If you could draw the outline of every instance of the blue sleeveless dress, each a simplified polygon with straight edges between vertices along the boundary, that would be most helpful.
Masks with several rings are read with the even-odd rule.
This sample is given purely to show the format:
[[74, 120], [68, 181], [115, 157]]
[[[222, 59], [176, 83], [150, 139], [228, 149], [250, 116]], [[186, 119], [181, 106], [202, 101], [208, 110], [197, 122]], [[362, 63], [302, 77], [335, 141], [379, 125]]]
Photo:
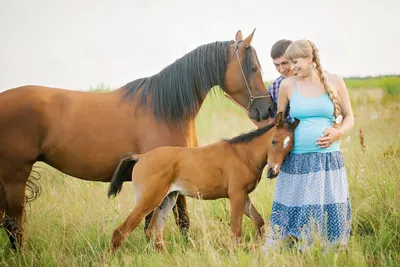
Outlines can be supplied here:
[[277, 180], [271, 214], [269, 230], [263, 249], [265, 253], [290, 236], [302, 241], [307, 245], [313, 244], [315, 238], [330, 245], [337, 244], [346, 245], [350, 234], [351, 212], [348, 190], [348, 183], [343, 160], [338, 141], [333, 144], [328, 148], [319, 148], [316, 142], [326, 128], [332, 127], [334, 120], [334, 105], [326, 93], [319, 97], [306, 98], [300, 94], [293, 79], [295, 90], [290, 100], [290, 117], [301, 120], [294, 133], [294, 148], [282, 164]]

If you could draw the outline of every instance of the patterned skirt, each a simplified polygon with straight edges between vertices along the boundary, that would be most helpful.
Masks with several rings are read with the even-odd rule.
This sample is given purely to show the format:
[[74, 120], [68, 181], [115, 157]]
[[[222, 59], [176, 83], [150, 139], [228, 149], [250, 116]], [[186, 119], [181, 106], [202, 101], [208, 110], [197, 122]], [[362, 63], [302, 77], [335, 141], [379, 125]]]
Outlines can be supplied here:
[[307, 245], [313, 244], [316, 238], [323, 241], [329, 245], [339, 244], [340, 245], [347, 245], [348, 239], [350, 234], [351, 216], [351, 208], [349, 199], [347, 178], [342, 155], [340, 151], [321, 153], [289, 154], [282, 165], [277, 181], [271, 215], [269, 229], [263, 251], [276, 247], [289, 237], [302, 241]]

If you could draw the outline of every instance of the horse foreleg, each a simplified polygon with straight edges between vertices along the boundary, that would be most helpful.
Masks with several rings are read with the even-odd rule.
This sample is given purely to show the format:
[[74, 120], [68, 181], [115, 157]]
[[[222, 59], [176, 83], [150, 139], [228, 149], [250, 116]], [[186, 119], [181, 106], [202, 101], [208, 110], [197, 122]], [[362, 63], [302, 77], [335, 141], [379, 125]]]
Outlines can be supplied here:
[[189, 218], [187, 210], [186, 198], [182, 195], [178, 195], [177, 202], [176, 200], [176, 204], [174, 207], [174, 214], [176, 223], [186, 240], [188, 237], [189, 226], [190, 224]]
[[255, 207], [251, 202], [249, 196], [247, 196], [246, 203], [244, 211], [245, 215], [251, 219], [256, 226], [258, 235], [260, 237], [264, 235], [264, 224], [265, 226], [264, 220]]
[[169, 214], [173, 208], [176, 202], [178, 194], [177, 192], [173, 192], [166, 196], [161, 204], [154, 211], [152, 219], [146, 232], [146, 235], [149, 239], [155, 235], [155, 246], [158, 251], [164, 250], [163, 233], [165, 222]]
[[236, 244], [240, 243], [241, 234], [242, 230], [242, 222], [244, 210], [245, 208], [247, 195], [243, 192], [236, 192], [232, 193], [229, 193], [229, 197], [231, 205], [231, 230], [233, 237], [235, 240]]

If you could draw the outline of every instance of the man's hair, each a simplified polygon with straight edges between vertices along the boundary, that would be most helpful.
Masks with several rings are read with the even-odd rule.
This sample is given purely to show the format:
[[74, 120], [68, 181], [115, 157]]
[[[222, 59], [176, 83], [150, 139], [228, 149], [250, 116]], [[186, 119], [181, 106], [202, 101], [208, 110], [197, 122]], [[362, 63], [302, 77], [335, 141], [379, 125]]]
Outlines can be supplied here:
[[274, 43], [271, 49], [271, 53], [270, 54], [272, 59], [276, 59], [284, 55], [286, 50], [288, 47], [292, 42], [291, 40], [281, 39]]

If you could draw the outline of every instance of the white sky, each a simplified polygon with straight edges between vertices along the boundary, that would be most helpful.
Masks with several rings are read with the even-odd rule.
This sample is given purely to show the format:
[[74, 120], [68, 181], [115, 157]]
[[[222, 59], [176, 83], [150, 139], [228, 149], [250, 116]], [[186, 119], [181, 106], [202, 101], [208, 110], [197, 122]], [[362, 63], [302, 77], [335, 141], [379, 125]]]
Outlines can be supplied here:
[[264, 0], [212, 0], [186, 1], [170, 0], [166, 1], [144, 0], [111, 1], [99, 0], [0, 0], [0, 91], [21, 85], [34, 84], [81, 90], [85, 90], [102, 83], [113, 88], [119, 87], [134, 79], [155, 74], [174, 61], [198, 46], [209, 42], [231, 40], [240, 28], [245, 37], [257, 28], [253, 42], [263, 68], [264, 81], [274, 79], [278, 75], [273, 66], [269, 55], [272, 44], [279, 39], [311, 39], [320, 50], [322, 64], [325, 69], [343, 76], [358, 76], [388, 74], [400, 74], [400, 0], [304, 0], [300, 1]]

